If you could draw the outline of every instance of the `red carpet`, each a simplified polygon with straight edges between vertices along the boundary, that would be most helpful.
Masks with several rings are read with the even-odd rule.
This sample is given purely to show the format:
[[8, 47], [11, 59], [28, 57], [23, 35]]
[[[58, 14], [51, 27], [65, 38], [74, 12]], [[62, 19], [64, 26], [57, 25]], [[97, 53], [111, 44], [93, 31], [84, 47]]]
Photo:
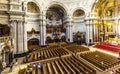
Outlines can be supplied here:
[[107, 43], [103, 42], [105, 43], [101, 43], [99, 44], [94, 46], [94, 47], [99, 48], [103, 50], [109, 51], [115, 53], [119, 53], [120, 51], [120, 45], [112, 45], [109, 43]]

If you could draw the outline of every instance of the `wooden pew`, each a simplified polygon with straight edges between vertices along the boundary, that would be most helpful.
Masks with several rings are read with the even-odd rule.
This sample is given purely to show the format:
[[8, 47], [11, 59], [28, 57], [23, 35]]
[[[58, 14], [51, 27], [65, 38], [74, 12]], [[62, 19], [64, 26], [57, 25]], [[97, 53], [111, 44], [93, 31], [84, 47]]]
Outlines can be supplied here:
[[67, 68], [60, 59], [59, 62], [66, 72], [68, 74], [70, 74], [70, 72]]
[[43, 64], [43, 74], [49, 74], [48, 71], [48, 69], [47, 64]]
[[75, 70], [73, 70], [70, 66], [65, 60], [66, 59], [62, 59], [62, 60], [72, 72], [74, 74], [76, 74]]
[[55, 61], [55, 62], [59, 69], [61, 73], [61, 74], [65, 74], [63, 69], [58, 62], [59, 61]]

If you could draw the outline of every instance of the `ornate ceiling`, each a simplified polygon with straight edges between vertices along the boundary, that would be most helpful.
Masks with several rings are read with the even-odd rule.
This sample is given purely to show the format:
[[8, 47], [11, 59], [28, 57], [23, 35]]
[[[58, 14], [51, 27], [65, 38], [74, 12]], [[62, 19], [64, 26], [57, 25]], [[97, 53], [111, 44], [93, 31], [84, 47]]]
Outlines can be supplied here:
[[[83, 10], [87, 16], [88, 15], [90, 11], [91, 12], [91, 9], [93, 5], [96, 0], [33, 0], [36, 1], [36, 3], [38, 3], [39, 6], [40, 6], [40, 11], [46, 11], [49, 10], [49, 9], [52, 5], [56, 4], [59, 5], [65, 9], [65, 11], [67, 11], [68, 14], [73, 15], [74, 11], [78, 10], [79, 9]], [[28, 0], [29, 1], [29, 0]], [[31, 1], [31, 0], [30, 1]]]

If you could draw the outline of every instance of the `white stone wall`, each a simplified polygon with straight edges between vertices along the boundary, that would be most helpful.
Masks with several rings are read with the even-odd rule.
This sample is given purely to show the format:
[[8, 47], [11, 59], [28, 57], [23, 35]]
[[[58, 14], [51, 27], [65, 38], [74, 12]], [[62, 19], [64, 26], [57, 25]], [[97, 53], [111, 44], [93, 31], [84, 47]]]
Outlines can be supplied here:
[[73, 32], [79, 32], [77, 31], [82, 32], [86, 32], [86, 29], [85, 22], [81, 23], [74, 23], [74, 28]]

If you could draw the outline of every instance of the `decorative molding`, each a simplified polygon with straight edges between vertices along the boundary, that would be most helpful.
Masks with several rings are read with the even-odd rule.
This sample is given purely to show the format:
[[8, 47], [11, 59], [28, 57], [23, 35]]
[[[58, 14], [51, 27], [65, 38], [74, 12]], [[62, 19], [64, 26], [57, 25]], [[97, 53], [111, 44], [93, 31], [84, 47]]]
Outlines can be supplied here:
[[21, 11], [8, 11], [7, 13], [11, 15], [24, 15], [25, 13]]
[[7, 11], [8, 9], [8, 5], [6, 4], [0, 4], [0, 10]]

